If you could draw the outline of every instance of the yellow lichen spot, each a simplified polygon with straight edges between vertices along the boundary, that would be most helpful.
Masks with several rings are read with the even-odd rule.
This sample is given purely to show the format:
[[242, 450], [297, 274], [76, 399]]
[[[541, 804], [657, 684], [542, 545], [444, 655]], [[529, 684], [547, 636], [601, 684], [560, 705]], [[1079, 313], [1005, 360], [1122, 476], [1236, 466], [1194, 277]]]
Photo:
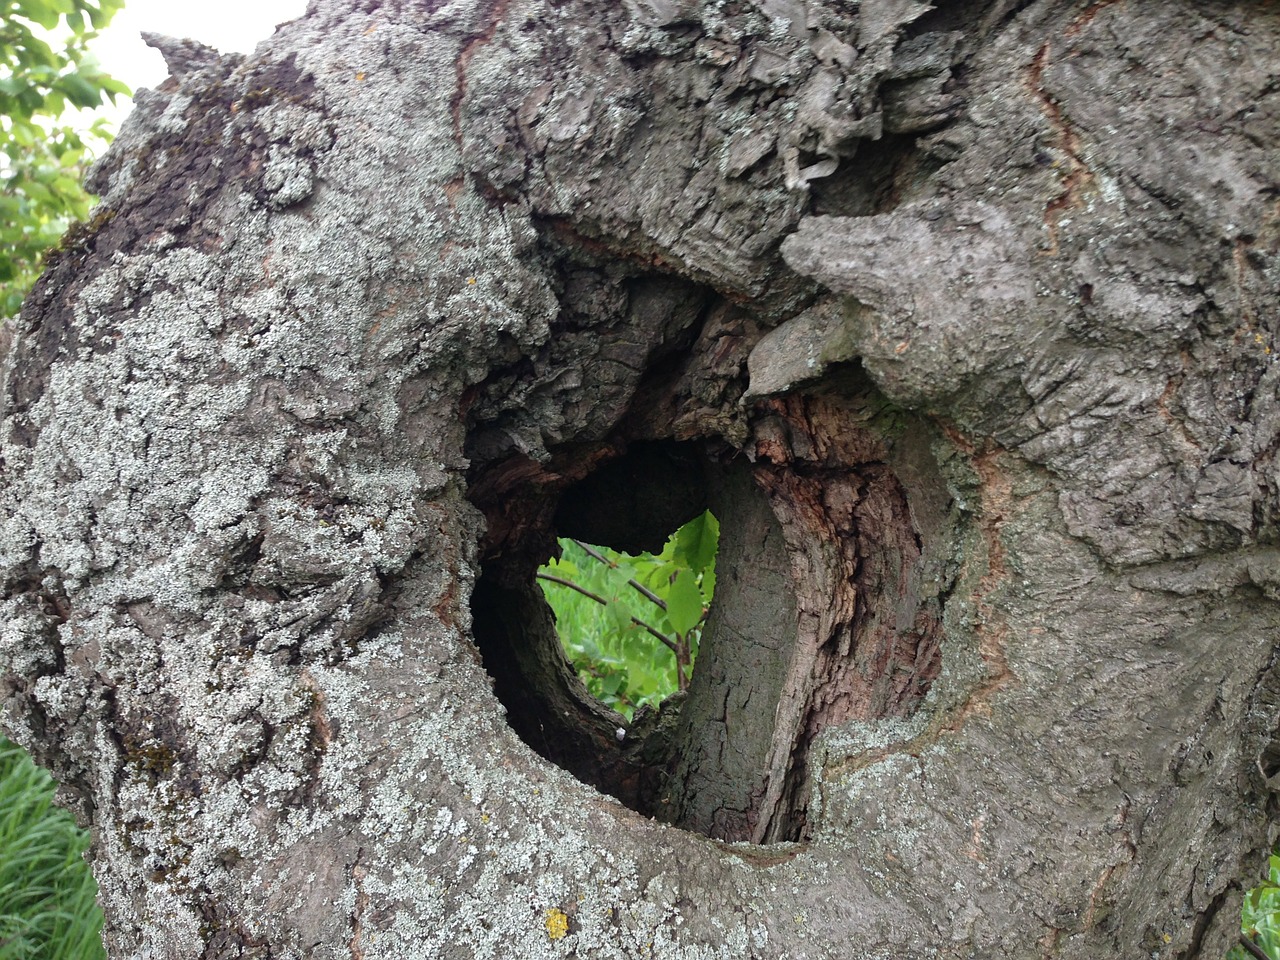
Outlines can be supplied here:
[[361, 82], [365, 80], [366, 75], [364, 71], [357, 71], [355, 75], [355, 79], [359, 82]]
[[487, 813], [483, 813], [481, 816], [481, 822], [486, 824], [490, 822], [490, 815]]
[[477, 283], [477, 279], [473, 276], [467, 277], [466, 282], [469, 285], [474, 285]]
[[560, 908], [552, 908], [545, 911], [544, 925], [549, 939], [556, 941], [564, 938], [569, 933], [569, 918]]

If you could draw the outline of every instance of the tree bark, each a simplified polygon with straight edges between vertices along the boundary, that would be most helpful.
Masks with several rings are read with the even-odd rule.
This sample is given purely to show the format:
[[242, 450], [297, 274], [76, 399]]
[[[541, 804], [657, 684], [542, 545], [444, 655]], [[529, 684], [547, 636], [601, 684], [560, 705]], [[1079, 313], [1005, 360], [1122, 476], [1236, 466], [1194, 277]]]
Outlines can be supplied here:
[[[319, 0], [246, 59], [164, 42], [175, 76], [145, 95], [95, 176], [100, 212], [67, 240], [3, 340], [0, 691], [5, 729], [58, 775], [65, 800], [91, 830], [111, 956], [135, 958], [1109, 958], [1219, 957], [1238, 935], [1239, 902], [1270, 849], [1280, 771], [1277, 316], [1280, 252], [1280, 12], [1261, 0], [1030, 2], [579, 0]], [[533, 575], [561, 532], [620, 547], [657, 543], [709, 503], [725, 528], [719, 594], [689, 693], [628, 723], [590, 698], [565, 663]]]

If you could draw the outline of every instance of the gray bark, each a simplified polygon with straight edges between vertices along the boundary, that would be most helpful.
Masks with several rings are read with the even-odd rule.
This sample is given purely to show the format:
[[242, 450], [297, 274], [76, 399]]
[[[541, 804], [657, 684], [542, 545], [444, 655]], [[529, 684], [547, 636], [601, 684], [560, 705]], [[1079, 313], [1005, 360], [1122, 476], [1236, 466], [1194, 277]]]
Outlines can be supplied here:
[[[54, 771], [93, 842], [111, 955], [132, 958], [941, 958], [1216, 958], [1237, 935], [1239, 901], [1269, 849], [1280, 771], [1280, 551], [1277, 547], [1280, 19], [1265, 2], [1014, 1], [628, 0], [619, 4], [319, 0], [246, 59], [170, 44], [171, 80], [145, 97], [95, 175], [101, 211], [67, 241], [4, 340], [0, 478], [0, 687], [4, 728]], [[720, 595], [689, 697], [625, 724], [589, 697], [564, 663], [532, 575], [563, 527], [621, 545], [650, 543], [712, 502], [726, 528]]]

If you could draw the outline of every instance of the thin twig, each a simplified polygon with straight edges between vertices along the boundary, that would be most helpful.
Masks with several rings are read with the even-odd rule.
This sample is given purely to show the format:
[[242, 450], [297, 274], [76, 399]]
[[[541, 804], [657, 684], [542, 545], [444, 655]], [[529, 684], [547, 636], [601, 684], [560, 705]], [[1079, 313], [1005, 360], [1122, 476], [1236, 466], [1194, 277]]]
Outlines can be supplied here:
[[[628, 578], [628, 584], [665, 612], [667, 611], [667, 603], [634, 579]], [[617, 565], [597, 551], [590, 545], [574, 539], [572, 541], [591, 557], [611, 568], [616, 568]]]
[[1259, 958], [1259, 960], [1271, 960], [1271, 957], [1249, 938], [1242, 933], [1240, 933], [1239, 941], [1244, 948], [1255, 957]]
[[541, 572], [536, 573], [537, 579], [556, 583], [570, 588], [602, 605], [607, 605], [608, 601], [600, 596], [588, 590], [574, 582], [558, 576]]
[[636, 617], [632, 616], [631, 619], [634, 624], [642, 627], [671, 650], [672, 653], [678, 656], [678, 651], [676, 645], [670, 639], [655, 628]]
[[[609, 601], [573, 582], [565, 578], [539, 571], [535, 576], [539, 579], [559, 584], [570, 588], [602, 605], [608, 605]], [[654, 627], [636, 616], [630, 616], [631, 622], [644, 629], [670, 649], [672, 653], [678, 656], [677, 647], [673, 641]]]

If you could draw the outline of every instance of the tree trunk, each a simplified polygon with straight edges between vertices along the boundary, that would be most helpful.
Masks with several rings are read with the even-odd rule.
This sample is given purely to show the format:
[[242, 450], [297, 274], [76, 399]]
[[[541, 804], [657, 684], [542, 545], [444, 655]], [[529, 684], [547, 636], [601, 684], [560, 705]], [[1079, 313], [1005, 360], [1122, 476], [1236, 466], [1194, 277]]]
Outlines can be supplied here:
[[[0, 682], [5, 728], [54, 771], [93, 841], [111, 956], [125, 958], [1182, 958], [1219, 956], [1239, 933], [1239, 902], [1269, 850], [1280, 771], [1277, 287], [1280, 283], [1280, 11], [1261, 0], [950, 1], [580, 0], [320, 0], [246, 59], [161, 41], [175, 76], [140, 104], [95, 176], [101, 211], [68, 239], [3, 341]], [[627, 723], [587, 695], [566, 664], [533, 574], [563, 532], [622, 549], [651, 547], [710, 503], [725, 530], [717, 597], [689, 693]]]

